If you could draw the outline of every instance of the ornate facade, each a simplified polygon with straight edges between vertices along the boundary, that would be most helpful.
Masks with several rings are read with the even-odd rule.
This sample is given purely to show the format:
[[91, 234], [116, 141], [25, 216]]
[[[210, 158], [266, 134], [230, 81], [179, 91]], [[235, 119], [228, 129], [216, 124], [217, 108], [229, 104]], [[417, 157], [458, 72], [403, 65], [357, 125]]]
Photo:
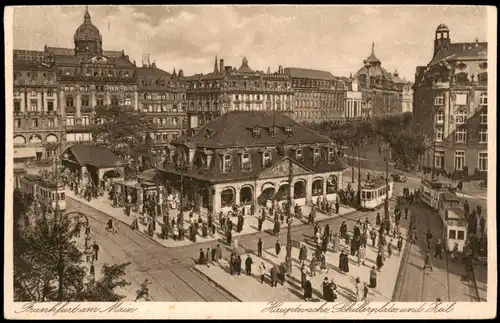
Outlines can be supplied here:
[[370, 56], [364, 60], [364, 66], [356, 73], [354, 77], [359, 83], [360, 89], [363, 93], [363, 104], [362, 109], [364, 117], [373, 116], [379, 116], [402, 113], [402, 94], [405, 81], [401, 80], [397, 74], [391, 74], [384, 69], [380, 60], [375, 56], [374, 49], [374, 44], [372, 44], [372, 51]]
[[338, 120], [344, 118], [344, 103], [346, 86], [342, 80], [334, 76], [329, 72], [309, 69], [297, 68], [285, 68], [285, 73], [290, 76], [294, 93], [295, 104], [293, 114], [294, 120], [301, 122], [321, 122], [331, 120]]
[[432, 147], [421, 162], [426, 167], [444, 171], [448, 173], [460, 173], [467, 176], [481, 177], [486, 178], [487, 170], [487, 129], [488, 99], [487, 86], [488, 80], [487, 43], [478, 41], [469, 43], [452, 43], [447, 25], [440, 24], [435, 32], [434, 49], [434, 54], [428, 65], [417, 67], [414, 87], [414, 108], [413, 113], [415, 126], [429, 136]]
[[339, 160], [334, 145], [329, 138], [322, 136], [295, 122], [280, 112], [256, 111], [231, 111], [207, 123], [195, 134], [177, 139], [170, 142], [174, 147], [171, 158], [165, 161], [162, 171], [168, 186], [178, 190], [182, 172], [185, 193], [193, 194], [198, 206], [216, 212], [237, 205], [250, 207], [251, 204], [265, 204], [270, 200], [285, 201], [288, 195], [290, 159], [293, 171], [293, 180], [291, 191], [295, 204], [302, 205], [315, 200], [320, 196], [328, 200], [335, 200], [338, 188], [342, 186], [342, 173], [345, 167]]
[[225, 66], [222, 58], [218, 63], [216, 56], [213, 73], [205, 75], [201, 74], [186, 78], [186, 95], [188, 103], [189, 128], [196, 128], [224, 113], [231, 111], [269, 111], [274, 110], [289, 114], [293, 112], [293, 91], [290, 78], [281, 67], [275, 73], [259, 71], [255, 71], [250, 68], [247, 58], [243, 58], [241, 66], [237, 69], [231, 66]]
[[41, 52], [31, 51], [22, 51], [23, 55], [35, 58], [29, 61], [14, 59], [14, 100], [13, 104], [14, 160], [23, 161], [27, 159], [34, 159], [39, 160], [44, 159], [52, 155], [56, 144], [63, 138], [64, 132], [64, 112], [58, 100], [58, 84], [56, 78], [56, 70], [52, 61], [45, 60]]

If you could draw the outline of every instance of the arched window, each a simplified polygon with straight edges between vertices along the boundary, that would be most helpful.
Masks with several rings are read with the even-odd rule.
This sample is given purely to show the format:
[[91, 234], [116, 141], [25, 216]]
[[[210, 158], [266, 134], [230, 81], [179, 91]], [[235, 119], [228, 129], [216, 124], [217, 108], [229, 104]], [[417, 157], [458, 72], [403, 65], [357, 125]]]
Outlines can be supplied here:
[[119, 99], [115, 96], [114, 95], [111, 99], [111, 105], [114, 106], [119, 106]]
[[84, 95], [81, 99], [81, 106], [84, 107], [88, 107], [90, 106], [90, 102], [89, 97], [85, 96]]
[[461, 73], [459, 73], [455, 75], [455, 78], [456, 82], [460, 83], [469, 82], [467, 73], [463, 72]]
[[172, 120], [172, 125], [176, 127], [177, 125], [178, 127], [178, 118], [177, 117], [173, 117]]
[[66, 97], [66, 107], [74, 107], [74, 98], [70, 96]]

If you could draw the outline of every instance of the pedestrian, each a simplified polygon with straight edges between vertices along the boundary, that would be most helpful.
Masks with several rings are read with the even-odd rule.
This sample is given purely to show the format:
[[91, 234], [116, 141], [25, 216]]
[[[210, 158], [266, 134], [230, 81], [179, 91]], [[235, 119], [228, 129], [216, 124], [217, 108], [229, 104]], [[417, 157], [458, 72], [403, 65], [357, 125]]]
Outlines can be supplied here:
[[432, 260], [428, 251], [427, 251], [425, 256], [423, 269], [424, 271], [428, 268], [431, 270], [429, 271], [433, 271]]
[[113, 232], [113, 222], [111, 218], [107, 221], [107, 231], [109, 232]]
[[365, 265], [366, 249], [365, 245], [361, 245], [359, 249], [358, 250], [358, 266], [360, 266], [360, 262], [363, 265]]
[[404, 209], [405, 213], [405, 220], [408, 219], [408, 214], [409, 210], [407, 205], [406, 204]]
[[301, 274], [301, 287], [304, 287], [304, 284], [307, 279], [306, 270], [304, 263], [303, 266], [302, 264], [300, 268]]
[[339, 257], [339, 269], [344, 273], [348, 273], [349, 271], [349, 256], [343, 251], [342, 251]]
[[284, 262], [282, 262], [279, 267], [279, 277], [281, 285], [283, 286], [285, 281], [286, 273], [286, 267]]
[[325, 254], [326, 253], [322, 252], [320, 254], [320, 270], [322, 273], [325, 269], [327, 274], [328, 272], [326, 264], [326, 259]]
[[259, 238], [257, 245], [257, 255], [258, 257], [262, 257], [262, 253], [263, 243], [261, 238]]
[[377, 272], [374, 266], [373, 265], [370, 271], [369, 282], [370, 280], [370, 287], [372, 288], [376, 288], [377, 284]]
[[275, 248], [276, 256], [278, 256], [281, 250], [281, 246], [279, 242], [279, 240], [278, 240], [275, 245]]
[[203, 251], [204, 250], [200, 248], [199, 251], [199, 255], [198, 264], [200, 265], [204, 265], [206, 264], [208, 268], [209, 266], [206, 262], [205, 255]]
[[391, 239], [388, 244], [387, 247], [389, 259], [392, 255], [392, 242], [393, 240]]
[[270, 272], [271, 280], [271, 285], [272, 287], [276, 287], [278, 282], [278, 272], [279, 270], [277, 265], [273, 265]]
[[338, 233], [334, 233], [334, 236], [332, 240], [332, 249], [334, 253], [337, 253], [340, 245], [340, 238]]
[[363, 300], [364, 292], [364, 286], [361, 282], [359, 277], [357, 277], [355, 281], [356, 298], [357, 302], [359, 302]]
[[401, 254], [403, 243], [403, 237], [400, 235], [398, 239], [397, 246], [398, 251], [398, 255], [402, 255]]
[[376, 219], [376, 225], [379, 226], [380, 226], [381, 222], [381, 220], [379, 212], [377, 212]]
[[135, 300], [133, 301], [136, 301], [141, 298], [144, 297], [148, 302], [149, 298], [149, 290], [147, 286], [148, 285], [152, 283], [146, 278], [144, 282], [140, 285], [140, 289], [137, 292], [137, 296]]
[[305, 264], [305, 262], [307, 259], [307, 247], [303, 244], [300, 248], [299, 254], [299, 258], [300, 264], [301, 266]]
[[428, 229], [426, 234], [427, 250], [430, 250], [432, 242], [433, 236], [431, 232], [430, 233], [430, 229]]
[[442, 243], [440, 239], [438, 239], [435, 247], [435, 254], [434, 256], [435, 258], [440, 257], [438, 258], [443, 259], [442, 252]]
[[330, 302], [332, 298], [330, 286], [330, 281], [329, 283], [328, 277], [325, 277], [323, 282], [322, 284], [323, 294], [323, 298], [326, 302]]
[[238, 275], [241, 275], [242, 263], [242, 262], [241, 258], [239, 254], [237, 254], [235, 259], [235, 263], [236, 269]]
[[206, 251], [205, 257], [206, 255], [206, 261], [207, 263], [211, 263], [212, 261], [210, 256], [211, 254], [209, 246]]
[[377, 233], [375, 229], [376, 228], [373, 228], [370, 233], [370, 239], [371, 237], [373, 247], [377, 246], [376, 245], [376, 241]]
[[219, 244], [217, 244], [216, 251], [216, 259], [217, 263], [220, 263], [220, 261], [222, 258], [222, 250]]
[[311, 275], [313, 278], [316, 274], [317, 260], [315, 256], [313, 254], [313, 256], [310, 263], [310, 269]]
[[363, 283], [363, 296], [362, 301], [367, 301], [369, 292], [368, 285], [365, 283]]
[[89, 270], [91, 277], [95, 278], [95, 269], [94, 262], [91, 262], [90, 264], [90, 268]]
[[261, 285], [264, 281], [265, 276], [266, 268], [264, 264], [264, 262], [261, 262], [259, 266], [259, 273], [261, 280]]
[[211, 262], [217, 262], [217, 250], [216, 248], [212, 248], [211, 251]]
[[312, 295], [312, 285], [309, 279], [306, 278], [306, 282], [305, 280], [303, 287], [304, 293], [304, 299], [307, 303], [307, 301], [311, 301]]
[[379, 252], [376, 259], [377, 271], [378, 269], [379, 273], [384, 264], [383, 261], [383, 256], [382, 252], [384, 251], [379, 251]]
[[94, 241], [92, 245], [93, 253], [93, 260], [98, 261], [99, 245]]

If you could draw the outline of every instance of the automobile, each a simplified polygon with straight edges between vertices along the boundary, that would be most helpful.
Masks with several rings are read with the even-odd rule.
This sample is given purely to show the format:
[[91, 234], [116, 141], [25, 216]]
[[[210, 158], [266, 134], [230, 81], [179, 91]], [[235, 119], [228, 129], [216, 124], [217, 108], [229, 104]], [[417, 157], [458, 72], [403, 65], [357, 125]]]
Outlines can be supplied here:
[[395, 173], [391, 174], [391, 176], [395, 182], [401, 182], [403, 183], [407, 181], [407, 178], [403, 175], [398, 173]]

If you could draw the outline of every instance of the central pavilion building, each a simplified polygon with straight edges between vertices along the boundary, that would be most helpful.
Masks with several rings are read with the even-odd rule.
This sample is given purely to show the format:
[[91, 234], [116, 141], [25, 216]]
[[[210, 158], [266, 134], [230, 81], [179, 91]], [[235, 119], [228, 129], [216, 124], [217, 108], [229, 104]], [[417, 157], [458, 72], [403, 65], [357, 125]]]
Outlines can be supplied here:
[[171, 142], [174, 148], [160, 170], [169, 190], [179, 192], [181, 180], [183, 184], [183, 190], [188, 200], [195, 201], [195, 210], [216, 212], [229, 210], [234, 206], [266, 205], [270, 200], [285, 201], [288, 196], [290, 158], [292, 160], [293, 180], [291, 191], [294, 203], [300, 205], [313, 202], [319, 197], [329, 200], [336, 200], [338, 187], [342, 187], [342, 174], [345, 167], [339, 160], [336, 147], [330, 139], [303, 126], [281, 113], [269, 111], [233, 111], [224, 114], [207, 123], [196, 132], [192, 129], [190, 133]]

